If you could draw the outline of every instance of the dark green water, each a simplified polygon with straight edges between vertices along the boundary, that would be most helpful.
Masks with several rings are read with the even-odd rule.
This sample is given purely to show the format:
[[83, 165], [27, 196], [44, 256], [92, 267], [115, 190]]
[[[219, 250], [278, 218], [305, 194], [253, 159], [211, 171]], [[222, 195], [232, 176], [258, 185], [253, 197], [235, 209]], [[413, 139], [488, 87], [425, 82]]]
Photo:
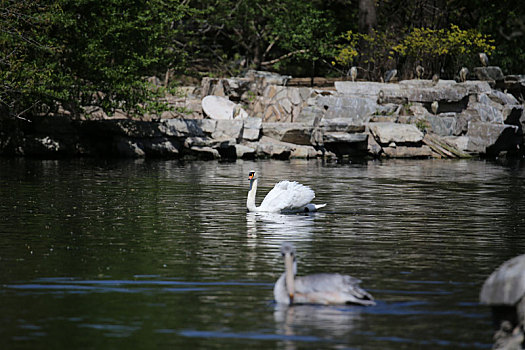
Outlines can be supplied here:
[[[478, 293], [485, 278], [506, 259], [525, 252], [525, 168], [505, 167], [482, 161], [378, 161], [361, 164], [342, 164], [307, 161], [213, 162], [57, 160], [0, 159], [0, 349], [199, 349], [294, 348], [381, 349], [448, 349], [491, 348], [492, 331], [489, 308], [478, 304]], [[338, 307], [298, 306], [283, 309], [273, 302], [272, 286], [284, 268], [278, 250], [282, 241], [293, 241], [297, 248], [299, 274], [319, 272], [341, 272], [358, 277], [379, 302], [375, 307], [342, 306]], [[317, 203], [328, 203], [325, 211], [312, 215], [255, 215], [246, 213], [247, 173], [257, 169], [260, 179], [258, 201], [281, 179], [297, 180], [315, 189]]]

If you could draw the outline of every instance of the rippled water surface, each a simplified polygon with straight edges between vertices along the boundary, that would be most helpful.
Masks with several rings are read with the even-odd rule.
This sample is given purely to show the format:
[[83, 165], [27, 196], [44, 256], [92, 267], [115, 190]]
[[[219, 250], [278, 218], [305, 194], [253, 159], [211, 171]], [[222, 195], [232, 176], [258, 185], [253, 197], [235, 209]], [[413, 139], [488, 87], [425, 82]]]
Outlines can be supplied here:
[[[374, 161], [358, 164], [323, 163], [319, 161], [271, 161], [224, 163], [211, 162], [145, 161], [0, 159], [0, 348], [53, 349], [128, 349], [132, 348], [245, 349], [250, 348], [427, 349], [490, 348], [492, 332], [489, 308], [478, 304], [478, 293], [485, 278], [506, 259], [525, 252], [525, 170], [521, 166], [506, 167], [483, 161]], [[337, 271], [358, 277], [379, 302], [373, 307], [344, 306], [334, 307], [308, 306], [281, 307], [273, 302], [272, 286], [284, 268], [278, 249], [283, 240], [293, 242], [297, 249], [299, 274]], [[256, 215], [245, 212], [249, 170], [259, 171], [258, 204], [276, 182], [283, 179], [297, 180], [316, 190], [316, 202], [328, 204], [323, 212], [309, 215]]]

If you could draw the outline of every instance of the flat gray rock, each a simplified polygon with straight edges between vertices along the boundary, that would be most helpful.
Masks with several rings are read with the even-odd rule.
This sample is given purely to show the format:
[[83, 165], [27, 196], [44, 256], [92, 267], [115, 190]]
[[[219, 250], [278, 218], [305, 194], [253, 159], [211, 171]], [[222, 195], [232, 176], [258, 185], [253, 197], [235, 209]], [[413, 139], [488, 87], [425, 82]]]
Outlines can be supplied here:
[[371, 132], [378, 141], [383, 144], [390, 144], [391, 142], [398, 143], [414, 143], [421, 142], [423, 138], [423, 134], [415, 125], [411, 124], [402, 124], [387, 122], [377, 122], [375, 123], [369, 123], [369, 128]]
[[408, 147], [404, 146], [390, 147], [383, 147], [383, 151], [386, 156], [390, 158], [422, 158], [433, 157], [433, 152], [429, 146], [424, 145], [420, 147]]
[[310, 126], [300, 123], [262, 123], [262, 131], [263, 135], [279, 141], [295, 144], [304, 145], [310, 145], [310, 139], [313, 128]]
[[375, 82], [351, 82], [345, 81], [335, 82], [335, 87], [338, 93], [345, 95], [350, 95], [377, 99], [381, 90], [386, 101], [394, 100], [430, 103], [434, 101], [459, 101], [472, 94], [487, 93], [491, 91], [490, 85], [486, 82], [478, 81], [469, 81], [461, 83], [457, 83], [453, 81], [444, 81], [440, 80], [434, 87], [430, 81], [414, 80], [408, 80], [402, 81], [398, 84], [387, 84]]

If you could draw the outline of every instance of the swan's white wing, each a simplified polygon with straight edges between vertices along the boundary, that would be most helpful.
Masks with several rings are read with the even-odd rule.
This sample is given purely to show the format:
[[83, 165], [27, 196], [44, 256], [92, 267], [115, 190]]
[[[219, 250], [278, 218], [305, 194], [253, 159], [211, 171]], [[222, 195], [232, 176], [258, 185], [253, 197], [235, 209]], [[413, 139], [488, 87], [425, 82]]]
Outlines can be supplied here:
[[295, 292], [296, 290], [295, 301], [299, 303], [338, 304], [342, 304], [349, 303], [365, 305], [375, 305], [373, 297], [359, 286], [360, 280], [351, 276], [346, 275], [322, 273], [318, 274], [296, 277], [295, 282]]
[[274, 187], [266, 196], [258, 209], [262, 211], [276, 212], [283, 211], [292, 210], [306, 206], [309, 203], [314, 199], [315, 195], [314, 191], [310, 188], [296, 182], [285, 181], [281, 181], [274, 186]]

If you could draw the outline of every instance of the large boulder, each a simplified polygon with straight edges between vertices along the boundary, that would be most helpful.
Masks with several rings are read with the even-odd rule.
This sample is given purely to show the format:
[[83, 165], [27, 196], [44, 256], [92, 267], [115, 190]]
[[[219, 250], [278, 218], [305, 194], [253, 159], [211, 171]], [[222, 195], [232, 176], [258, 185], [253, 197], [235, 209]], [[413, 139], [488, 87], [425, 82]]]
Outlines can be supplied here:
[[498, 85], [502, 90], [506, 91], [514, 96], [514, 97], [519, 98], [525, 96], [525, 75], [508, 75], [504, 77], [504, 81], [499, 83]]
[[300, 123], [308, 125], [313, 126], [320, 121], [323, 117], [325, 111], [324, 108], [319, 107], [314, 105], [315, 106], [307, 106], [301, 109], [301, 110], [294, 122]]
[[300, 145], [311, 145], [310, 140], [313, 128], [310, 126], [298, 123], [262, 123], [262, 132], [264, 136], [280, 141]]
[[232, 120], [217, 120], [216, 127], [214, 131], [212, 132], [211, 137], [215, 139], [223, 139], [232, 138], [237, 140], [241, 139], [243, 127], [243, 120], [239, 119]]
[[258, 157], [265, 158], [285, 159], [294, 158], [313, 158], [322, 155], [322, 152], [316, 150], [311, 146], [299, 145], [280, 141], [264, 136], [253, 146], [256, 147], [256, 153]]
[[210, 147], [206, 147], [194, 146], [189, 149], [189, 154], [190, 156], [198, 159], [209, 160], [219, 159], [221, 157], [219, 151], [216, 149]]
[[488, 122], [475, 121], [473, 122], [469, 122], [468, 131], [466, 135], [469, 139], [466, 151], [474, 153], [478, 153], [496, 156], [502, 151], [515, 152], [518, 150], [522, 142], [522, 133], [518, 126], [505, 124], [496, 124]]
[[210, 119], [219, 120], [228, 120], [233, 119], [238, 116], [243, 117], [247, 117], [248, 115], [239, 105], [231, 101], [224, 97], [210, 95], [203, 98], [202, 103], [202, 107], [203, 111]]
[[368, 136], [366, 133], [359, 133], [337, 132], [325, 132], [323, 135], [323, 144], [338, 143], [345, 143], [349, 144], [362, 143], [366, 143]]
[[329, 132], [339, 132], [356, 133], [360, 133], [365, 132], [366, 128], [366, 124], [357, 124], [349, 123], [348, 119], [342, 118], [334, 118], [332, 119], [323, 119], [319, 125], [324, 131]]
[[240, 101], [245, 92], [251, 90], [254, 83], [253, 79], [247, 78], [246, 77], [242, 78], [237, 77], [233, 78], [214, 78], [204, 77], [201, 82], [201, 92], [202, 96], [206, 96], [211, 95], [222, 97], [227, 97], [227, 99], [234, 101]]
[[451, 136], [445, 137], [445, 140], [449, 143], [455, 148], [460, 151], [465, 152], [468, 150], [469, 139], [470, 138], [464, 135], [463, 135], [461, 136]]
[[474, 111], [479, 117], [479, 120], [483, 122], [487, 122], [499, 124], [503, 124], [504, 120], [503, 115], [500, 109], [490, 105], [482, 103], [475, 102], [473, 103], [469, 103], [468, 110]]
[[291, 78], [291, 76], [283, 75], [276, 73], [265, 71], [250, 70], [246, 73], [245, 77], [252, 80], [255, 80], [257, 84], [265, 85], [285, 85]]
[[368, 122], [370, 115], [374, 114], [378, 109], [379, 107], [376, 101], [377, 97], [363, 97], [355, 96], [336, 95], [332, 96], [319, 96], [316, 102], [318, 107], [325, 109], [324, 119], [345, 119], [348, 124], [363, 125]]
[[440, 80], [437, 85], [432, 85], [432, 81], [416, 80], [401, 81], [399, 84], [387, 84], [372, 82], [335, 82], [336, 89], [340, 94], [366, 97], [374, 99], [378, 99], [381, 93], [385, 101], [405, 101], [431, 103], [434, 101], [445, 101], [449, 102], [456, 101], [460, 101], [472, 94], [488, 93], [491, 89], [490, 85], [486, 82], [471, 82], [457, 83], [453, 81], [444, 81]]
[[389, 158], [427, 158], [434, 157], [434, 153], [432, 152], [431, 148], [426, 145], [422, 145], [424, 146], [418, 147], [399, 146], [393, 147], [383, 147], [383, 151], [385, 156]]
[[369, 128], [374, 137], [382, 144], [399, 143], [418, 143], [422, 141], [424, 135], [415, 125], [409, 124], [403, 124], [384, 122], [378, 122], [376, 123], [369, 123]]
[[243, 123], [242, 135], [242, 139], [248, 141], [255, 141], [259, 139], [261, 135], [262, 123], [262, 119], [255, 117], [248, 117], [242, 119]]
[[241, 144], [237, 144], [236, 146], [235, 144], [236, 156], [237, 158], [246, 159], [255, 159], [256, 155], [256, 149], [252, 147], [245, 145]]
[[399, 85], [395, 84], [385, 84], [377, 82], [362, 82], [340, 81], [335, 81], [334, 85], [337, 92], [343, 95], [352, 95], [366, 97], [377, 97], [380, 91], [391, 93], [395, 91], [399, 91], [400, 89]]
[[515, 105], [519, 104], [518, 100], [512, 95], [507, 93], [502, 92], [498, 90], [491, 90], [487, 95], [490, 99], [497, 103], [501, 105]]
[[178, 119], [171, 119], [161, 120], [159, 125], [159, 129], [163, 135], [167, 136], [180, 137], [201, 136], [205, 136], [206, 134], [210, 134], [215, 130], [217, 122], [216, 120], [204, 119]]
[[320, 150], [316, 150], [315, 148], [311, 146], [307, 146], [297, 145], [292, 151], [290, 155], [290, 158], [312, 159], [318, 157], [322, 156], [323, 154]]
[[436, 134], [442, 136], [451, 136], [455, 134], [457, 121], [456, 113], [444, 113], [437, 116], [435, 115], [426, 115], [424, 118], [428, 123], [431, 131]]
[[254, 144], [256, 151], [257, 156], [261, 158], [289, 159], [292, 152], [295, 147], [295, 145], [278, 141], [278, 140], [266, 136], [262, 136], [258, 143]]
[[500, 81], [504, 80], [504, 76], [502, 71], [500, 67], [494, 66], [488, 66], [486, 67], [475, 67], [473, 71], [479, 81]]
[[149, 138], [141, 140], [142, 147], [147, 157], [160, 157], [175, 158], [180, 156], [181, 148], [181, 143], [176, 140], [163, 137], [159, 137], [155, 138]]

